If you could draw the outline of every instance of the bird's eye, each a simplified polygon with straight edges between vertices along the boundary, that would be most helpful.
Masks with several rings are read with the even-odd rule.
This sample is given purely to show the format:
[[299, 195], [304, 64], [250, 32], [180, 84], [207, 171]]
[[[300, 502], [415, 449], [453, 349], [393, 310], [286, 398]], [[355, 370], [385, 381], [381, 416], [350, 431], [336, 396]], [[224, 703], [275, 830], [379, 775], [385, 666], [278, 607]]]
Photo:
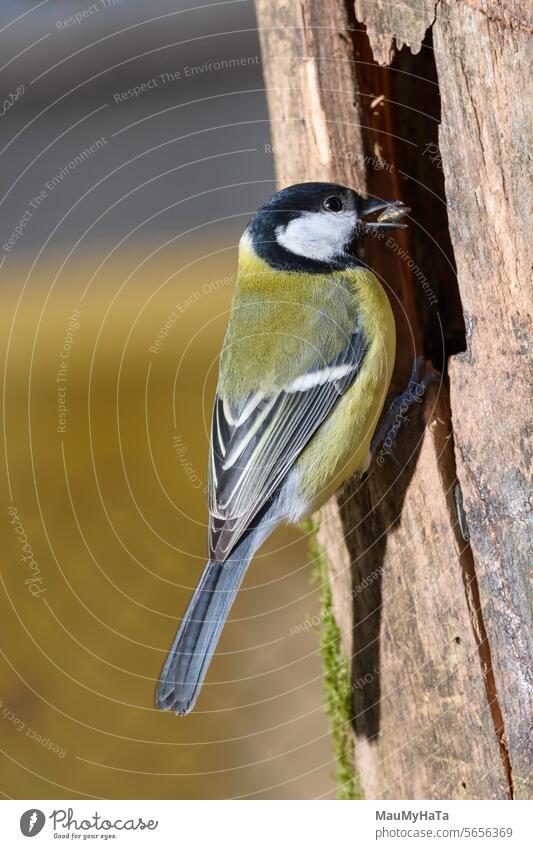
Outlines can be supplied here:
[[325, 198], [323, 202], [323, 206], [327, 211], [337, 213], [341, 212], [344, 208], [344, 204], [342, 199], [337, 196], [333, 195]]

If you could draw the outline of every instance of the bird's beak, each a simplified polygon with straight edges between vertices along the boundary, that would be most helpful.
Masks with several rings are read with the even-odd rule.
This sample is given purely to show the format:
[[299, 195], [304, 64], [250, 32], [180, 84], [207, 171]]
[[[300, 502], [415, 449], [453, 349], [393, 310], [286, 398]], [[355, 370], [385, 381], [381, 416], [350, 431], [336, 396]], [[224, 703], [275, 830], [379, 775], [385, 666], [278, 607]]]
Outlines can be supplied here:
[[[382, 229], [405, 229], [409, 225], [401, 222], [401, 218], [410, 212], [410, 208], [405, 205], [402, 201], [384, 201], [377, 199], [369, 199], [364, 203], [360, 225], [363, 232], [370, 233]], [[367, 216], [372, 216], [379, 212], [375, 220], [367, 220]]]

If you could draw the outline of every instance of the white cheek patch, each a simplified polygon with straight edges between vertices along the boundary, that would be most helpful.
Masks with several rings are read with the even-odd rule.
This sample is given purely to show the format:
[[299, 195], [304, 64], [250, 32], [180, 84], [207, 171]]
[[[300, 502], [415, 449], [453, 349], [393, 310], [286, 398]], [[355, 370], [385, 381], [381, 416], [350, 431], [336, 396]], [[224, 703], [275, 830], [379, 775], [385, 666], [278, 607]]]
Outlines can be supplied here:
[[326, 212], [306, 212], [291, 221], [285, 226], [279, 226], [276, 230], [276, 237], [279, 244], [292, 253], [312, 259], [323, 261], [329, 261], [343, 254], [345, 245], [350, 241], [357, 221], [356, 213], [351, 211], [334, 213]]
[[249, 226], [244, 231], [240, 239], [239, 244], [239, 248], [248, 250], [252, 248], [252, 242], [249, 231]]

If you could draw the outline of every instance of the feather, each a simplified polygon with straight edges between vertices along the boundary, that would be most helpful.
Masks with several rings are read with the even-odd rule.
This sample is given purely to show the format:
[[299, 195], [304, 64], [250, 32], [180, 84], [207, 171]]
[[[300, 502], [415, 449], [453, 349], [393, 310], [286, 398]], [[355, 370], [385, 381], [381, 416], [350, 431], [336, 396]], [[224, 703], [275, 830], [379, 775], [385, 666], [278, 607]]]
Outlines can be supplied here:
[[258, 391], [235, 403], [216, 395], [212, 427], [209, 498], [210, 502], [210, 559], [222, 563], [250, 526], [254, 518], [279, 487], [306, 445], [325, 420], [341, 396], [352, 383], [361, 367], [368, 347], [367, 339], [361, 326], [357, 326], [342, 349], [332, 361], [325, 365], [317, 359], [311, 367], [293, 377], [285, 386], [268, 394]]

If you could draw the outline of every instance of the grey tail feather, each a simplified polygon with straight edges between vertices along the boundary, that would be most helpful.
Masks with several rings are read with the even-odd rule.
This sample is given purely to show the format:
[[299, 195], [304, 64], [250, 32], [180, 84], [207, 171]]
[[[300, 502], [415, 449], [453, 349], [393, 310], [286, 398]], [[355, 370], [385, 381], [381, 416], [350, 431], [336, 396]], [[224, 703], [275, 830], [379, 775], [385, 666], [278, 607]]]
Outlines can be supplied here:
[[223, 564], [209, 561], [206, 566], [179, 628], [162, 670], [156, 694], [156, 707], [161, 710], [171, 710], [180, 715], [189, 713], [193, 708], [228, 614], [247, 569], [252, 552], [248, 552], [242, 559], [234, 559]]

